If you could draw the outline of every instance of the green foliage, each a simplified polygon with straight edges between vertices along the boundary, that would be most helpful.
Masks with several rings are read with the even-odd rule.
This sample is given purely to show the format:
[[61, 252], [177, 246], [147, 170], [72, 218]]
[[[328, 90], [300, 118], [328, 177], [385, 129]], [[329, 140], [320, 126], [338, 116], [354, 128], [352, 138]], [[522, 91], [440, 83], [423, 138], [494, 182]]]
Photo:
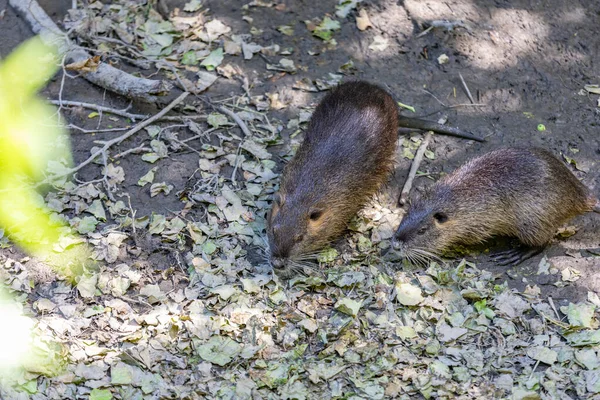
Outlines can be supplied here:
[[40, 200], [36, 192], [30, 185], [41, 181], [52, 163], [70, 164], [70, 151], [64, 129], [56, 123], [54, 110], [37, 97], [36, 93], [57, 70], [56, 55], [55, 50], [44, 45], [39, 38], [33, 38], [20, 46], [0, 64], [0, 224], [14, 241], [32, 253], [46, 252], [60, 239], [64, 226], [51, 220], [48, 209]]

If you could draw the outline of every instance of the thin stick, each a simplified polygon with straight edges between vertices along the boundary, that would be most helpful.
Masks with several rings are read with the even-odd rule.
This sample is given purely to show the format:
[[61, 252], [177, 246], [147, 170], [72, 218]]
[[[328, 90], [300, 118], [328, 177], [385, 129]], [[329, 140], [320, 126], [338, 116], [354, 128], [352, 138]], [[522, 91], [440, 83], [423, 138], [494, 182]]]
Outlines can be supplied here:
[[117, 128], [101, 129], [85, 129], [73, 124], [70, 124], [66, 126], [67, 128], [72, 129], [79, 131], [83, 133], [96, 133], [115, 132], [124, 131], [130, 129], [130, 127]]
[[208, 134], [218, 129], [219, 128], [210, 128], [203, 132], [203, 133], [195, 135], [191, 137], [181, 140], [182, 143], [186, 143], [193, 140], [204, 137], [208, 137]]
[[459, 76], [463, 86], [471, 103], [474, 104], [475, 104], [475, 102], [467, 85], [461, 73], [459, 71]]
[[419, 118], [423, 118], [448, 109], [458, 108], [465, 107], [486, 107], [487, 105], [488, 104], [480, 103], [463, 103], [451, 105], [447, 105], [440, 100], [431, 92], [426, 89], [423, 89], [423, 91], [430, 95], [436, 100], [443, 106], [443, 109], [424, 115], [420, 115]]
[[553, 301], [552, 297], [548, 297], [548, 300], [551, 307], [555, 313], [556, 316], [559, 321], [561, 320], [560, 314], [558, 312]]
[[435, 27], [432, 25], [430, 26], [426, 29], [417, 35], [416, 34], [416, 38], [419, 38], [425, 35]]
[[413, 182], [419, 167], [421, 163], [429, 142], [432, 135], [432, 131], [427, 132], [418, 149], [413, 160], [410, 171], [404, 186], [400, 195], [398, 203], [400, 206], [404, 206], [406, 203], [408, 195], [412, 187]]
[[461, 27], [465, 28], [469, 33], [471, 30], [465, 22], [461, 20], [452, 21], [446, 20], [434, 20], [429, 22], [429, 27], [422, 32], [415, 36], [418, 38], [426, 34], [434, 28], [440, 27], [444, 28], [448, 31], [452, 31], [454, 28]]
[[150, 148], [146, 147], [143, 145], [137, 147], [129, 149], [118, 154], [112, 157], [112, 159], [116, 159], [121, 158], [127, 155], [133, 153], [146, 152], [150, 152], [153, 150]]
[[162, 117], [173, 108], [184, 100], [189, 94], [188, 92], [184, 92], [166, 107], [154, 116], [143, 121], [122, 135], [106, 142], [103, 147], [79, 165], [56, 177], [58, 178], [75, 173], [87, 165], [94, 161], [94, 159], [108, 150], [112, 145], [120, 143], [139, 131]]
[[529, 380], [531, 380], [531, 378], [532, 378], [534, 374], [536, 369], [538, 366], [540, 362], [540, 360], [537, 360], [537, 361], [534, 366], [529, 377]]
[[444, 107], [447, 107], [446, 104], [439, 99], [430, 91], [426, 89], [421, 89], [425, 92], [430, 95], [436, 100]]
[[232, 111], [222, 106], [216, 108], [218, 109], [218, 110], [226, 114], [232, 118], [237, 124], [243, 132], [246, 137], [248, 137], [252, 136], [252, 134], [248, 127], [238, 115]]
[[240, 159], [241, 148], [244, 142], [242, 139], [239, 144], [238, 148], [236, 152], [235, 165], [231, 176], [231, 180], [233, 184], [237, 186], [236, 178], [236, 174], [239, 167], [239, 157]]
[[[80, 107], [94, 110], [100, 112], [104, 112], [128, 118], [134, 121], [137, 120], [143, 120], [151, 117], [151, 115], [143, 114], [137, 114], [129, 113], [126, 111], [129, 107], [125, 109], [121, 110], [90, 103], [63, 100], [60, 104], [58, 100], [50, 100], [49, 102], [54, 105], [60, 105], [70, 107]], [[206, 115], [197, 115], [166, 116], [159, 117], [156, 121], [174, 121], [191, 120], [206, 119]]]
[[140, 114], [133, 114], [126, 111], [129, 107], [126, 109], [121, 110], [95, 104], [82, 102], [61, 100], [50, 100], [49, 102], [54, 105], [60, 106], [77, 107], [85, 108], [94, 110], [98, 112], [104, 112], [120, 116], [134, 120], [141, 120], [145, 119], [149, 117], [148, 115]]

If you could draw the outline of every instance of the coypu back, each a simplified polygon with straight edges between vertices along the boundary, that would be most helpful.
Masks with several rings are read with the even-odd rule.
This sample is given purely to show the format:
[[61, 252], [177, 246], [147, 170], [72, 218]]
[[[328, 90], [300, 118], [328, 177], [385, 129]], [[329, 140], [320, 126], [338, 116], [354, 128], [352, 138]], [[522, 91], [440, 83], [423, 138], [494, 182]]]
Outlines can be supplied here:
[[[310, 121], [302, 144], [294, 157], [285, 168], [280, 183], [280, 190], [286, 193], [292, 193], [300, 188], [320, 181], [335, 184], [336, 190], [357, 195], [355, 188], [363, 188], [367, 185], [378, 188], [386, 179], [393, 166], [398, 123], [397, 108], [394, 101], [389, 94], [377, 86], [362, 81], [345, 83], [337, 87], [325, 97], [315, 110]], [[362, 195], [368, 198], [373, 193]], [[366, 178], [362, 182], [357, 177]]]
[[292, 160], [285, 167], [281, 177], [279, 193], [275, 196], [267, 228], [272, 264], [276, 267], [288, 260], [318, 250], [345, 231], [347, 223], [385, 182], [392, 170], [397, 138], [398, 116], [396, 104], [390, 95], [378, 86], [359, 81], [342, 84], [325, 96], [314, 112], [303, 141]]
[[560, 225], [577, 215], [593, 210], [597, 200], [560, 160], [544, 149], [504, 148], [489, 153], [469, 161], [434, 185], [424, 197], [415, 201], [403, 219], [395, 236], [396, 247], [405, 250], [413, 248], [439, 253], [459, 244], [470, 245], [480, 243], [494, 236], [504, 236], [517, 237], [524, 245], [537, 247], [546, 245], [552, 238]]

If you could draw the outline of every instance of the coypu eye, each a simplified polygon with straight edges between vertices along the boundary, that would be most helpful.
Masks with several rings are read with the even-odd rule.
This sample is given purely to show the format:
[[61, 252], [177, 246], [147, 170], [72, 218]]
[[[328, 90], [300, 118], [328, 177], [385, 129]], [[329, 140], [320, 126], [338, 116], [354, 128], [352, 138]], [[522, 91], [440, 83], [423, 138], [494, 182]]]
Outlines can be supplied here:
[[418, 236], [419, 235], [423, 235], [427, 230], [427, 227], [425, 227], [427, 226], [423, 227], [417, 231]]
[[301, 242], [303, 239], [303, 235], [301, 234], [299, 234], [295, 236], [294, 239], [295, 242]]
[[442, 213], [437, 213], [432, 217], [439, 223], [443, 223], [447, 221], [448, 220], [448, 216], [446, 214]]
[[309, 217], [311, 219], [309, 220], [315, 221], [319, 219], [323, 214], [323, 212], [319, 210], [315, 210], [317, 211], [312, 211]]

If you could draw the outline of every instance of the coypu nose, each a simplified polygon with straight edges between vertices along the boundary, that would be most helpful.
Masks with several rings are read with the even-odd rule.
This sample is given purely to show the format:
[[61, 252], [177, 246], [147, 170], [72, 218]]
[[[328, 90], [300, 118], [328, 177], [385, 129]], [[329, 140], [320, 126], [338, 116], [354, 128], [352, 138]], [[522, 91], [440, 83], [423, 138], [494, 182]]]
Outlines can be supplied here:
[[392, 240], [392, 246], [394, 249], [395, 250], [399, 250], [402, 248], [403, 244], [403, 240], [399, 239], [395, 237]]
[[272, 257], [271, 260], [271, 265], [272, 265], [274, 269], [280, 269], [284, 267], [285, 266], [285, 262], [283, 258], [277, 257]]

